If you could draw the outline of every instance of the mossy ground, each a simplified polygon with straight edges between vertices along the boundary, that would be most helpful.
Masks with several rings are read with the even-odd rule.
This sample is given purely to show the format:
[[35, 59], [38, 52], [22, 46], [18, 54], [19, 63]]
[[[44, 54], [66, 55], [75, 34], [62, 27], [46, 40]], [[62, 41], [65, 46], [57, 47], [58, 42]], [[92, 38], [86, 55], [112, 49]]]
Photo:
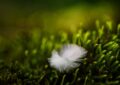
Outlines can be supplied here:
[[[83, 28], [78, 29], [78, 31], [73, 33], [61, 32], [53, 34], [48, 34], [45, 32], [42, 33], [37, 31], [32, 32], [30, 35], [24, 34], [24, 33], [16, 38], [12, 41], [6, 44], [3, 43], [8, 41], [4, 40], [1, 36], [0, 47], [0, 84], [3, 85], [55, 85], [119, 85], [120, 83], [120, 25], [119, 25], [115, 28], [109, 23], [105, 26], [100, 26], [98, 23], [96, 28], [91, 30], [90, 29], [86, 30], [82, 29]], [[59, 72], [55, 69], [50, 67], [47, 59], [51, 56], [51, 53], [53, 49], [59, 49], [63, 44], [67, 44], [69, 43], [73, 43], [79, 45], [80, 45], [85, 48], [88, 52], [86, 57], [82, 60], [81, 64], [78, 68], [74, 69], [67, 73], [66, 72], [62, 73]]]

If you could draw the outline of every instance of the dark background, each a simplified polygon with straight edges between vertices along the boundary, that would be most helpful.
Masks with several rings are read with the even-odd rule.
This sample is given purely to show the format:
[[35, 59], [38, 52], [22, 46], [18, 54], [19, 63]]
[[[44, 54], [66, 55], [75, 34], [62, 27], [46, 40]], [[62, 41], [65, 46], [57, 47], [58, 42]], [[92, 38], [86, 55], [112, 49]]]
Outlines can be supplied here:
[[[104, 10], [104, 6], [106, 5], [110, 5], [108, 7], [111, 11], [112, 9], [112, 14], [110, 11], [110, 14], [114, 23], [118, 24], [120, 21], [120, 9], [119, 0], [1, 0], [0, 3], [0, 33], [6, 35], [7, 32], [12, 33], [14, 30], [16, 33], [16, 30], [19, 31], [19, 29], [28, 29], [27, 31], [31, 29], [29, 28], [33, 28], [37, 27], [41, 29], [43, 29], [45, 28], [44, 23], [43, 24], [44, 19], [42, 15], [46, 15], [45, 18], [49, 18], [54, 15], [56, 11], [62, 10], [66, 10], [65, 11], [70, 8], [76, 6], [81, 6], [78, 8], [83, 8], [87, 7], [85, 10], [87, 10], [88, 7], [88, 10], [88, 14], [91, 9], [89, 9], [90, 8], [100, 8]], [[95, 14], [97, 13], [97, 9], [94, 11], [93, 11], [93, 14]], [[99, 16], [103, 16], [104, 13], [99, 12], [102, 14]], [[51, 22], [51, 19], [47, 21], [48, 23]], [[98, 18], [94, 18], [93, 20], [91, 19], [92, 22], [94, 20]], [[61, 16], [58, 12], [57, 16]], [[35, 16], [31, 19], [31, 17], [32, 15]], [[33, 19], [32, 26], [31, 23], [30, 23]], [[99, 17], [96, 14], [95, 17]], [[93, 17], [95, 15], [91, 16], [89, 17]], [[41, 17], [39, 18], [37, 20], [37, 17]], [[87, 22], [88, 24], [90, 23], [88, 22]], [[95, 12], [96, 10], [96, 13], [94, 13]], [[37, 13], [34, 15], [33, 14]], [[84, 9], [82, 10], [84, 11]], [[89, 16], [89, 14], [87, 15]], [[83, 17], [82, 15], [81, 17]], [[99, 4], [99, 7], [98, 6]], [[107, 12], [107, 9], [106, 10]]]

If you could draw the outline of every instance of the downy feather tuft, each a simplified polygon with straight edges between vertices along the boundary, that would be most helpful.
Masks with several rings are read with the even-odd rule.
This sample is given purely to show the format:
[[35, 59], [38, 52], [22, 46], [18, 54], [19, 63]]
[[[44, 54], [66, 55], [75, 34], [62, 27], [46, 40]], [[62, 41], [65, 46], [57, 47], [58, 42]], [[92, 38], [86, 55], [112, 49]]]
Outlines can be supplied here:
[[84, 57], [86, 55], [87, 51], [83, 48], [77, 45], [73, 44], [67, 44], [69, 45], [64, 45], [61, 49], [59, 53], [58, 52], [54, 50], [52, 51], [52, 55], [50, 59], [49, 57], [49, 60], [50, 66], [55, 68], [61, 72], [66, 71], [68, 71], [79, 66], [81, 64], [77, 63], [80, 62], [82, 57]]

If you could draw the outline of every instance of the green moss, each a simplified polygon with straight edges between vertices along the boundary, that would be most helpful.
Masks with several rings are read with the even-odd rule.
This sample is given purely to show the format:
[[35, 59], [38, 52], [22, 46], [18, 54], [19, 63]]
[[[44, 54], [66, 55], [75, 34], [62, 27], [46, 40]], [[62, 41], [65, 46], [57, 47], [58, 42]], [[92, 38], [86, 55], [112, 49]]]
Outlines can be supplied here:
[[[120, 31], [120, 27], [118, 24], [118, 28], [112, 28], [112, 24], [107, 22], [108, 28], [106, 28], [103, 26], [97, 26], [97, 28], [93, 30], [88, 29], [90, 30], [79, 29], [78, 32], [74, 33], [68, 33], [64, 32], [56, 34], [57, 33], [53, 34], [43, 35], [45, 33], [39, 34], [40, 32], [32, 33], [32, 35], [24, 35], [24, 34], [15, 39], [12, 43], [2, 46], [2, 44], [0, 44], [2, 50], [0, 50], [0, 54], [1, 58], [0, 63], [0, 84], [2, 85], [7, 84], [11, 84], [22, 85], [24, 84], [33, 85], [81, 85], [119, 85], [120, 81]], [[54, 69], [49, 66], [48, 59], [51, 55], [52, 50], [54, 49], [58, 49], [64, 44], [69, 44], [67, 43], [72, 43], [77, 44], [82, 46], [88, 50], [88, 54], [87, 55], [83, 60], [81, 64], [78, 68], [74, 69], [67, 73], [61, 73]], [[117, 32], [113, 31], [117, 29]]]

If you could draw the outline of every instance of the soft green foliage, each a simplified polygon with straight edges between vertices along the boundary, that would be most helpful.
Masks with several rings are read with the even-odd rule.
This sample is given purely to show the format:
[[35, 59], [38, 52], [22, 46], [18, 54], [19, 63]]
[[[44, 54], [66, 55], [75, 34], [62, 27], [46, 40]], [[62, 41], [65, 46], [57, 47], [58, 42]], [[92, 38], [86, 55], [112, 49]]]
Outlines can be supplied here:
[[[17, 37], [15, 40], [10, 42], [10, 44], [3, 45], [2, 38], [1, 36], [0, 39], [0, 47], [3, 49], [0, 49], [0, 77], [0, 81], [1, 85], [5, 84], [24, 85], [22, 84], [35, 85], [119, 85], [120, 83], [120, 26], [119, 24], [117, 28], [113, 28], [111, 22], [107, 22], [107, 27], [103, 26], [100, 26], [98, 20], [96, 23], [97, 27], [96, 29], [90, 30], [85, 30], [81, 28], [75, 33], [58, 32], [58, 34], [49, 34], [49, 33], [33, 31], [31, 34], [25, 35], [27, 34], [21, 34], [23, 35]], [[53, 68], [49, 67], [48, 59], [51, 55], [52, 50], [54, 49], [58, 49], [64, 44], [69, 44], [67, 43], [72, 43], [77, 44], [82, 46], [88, 50], [88, 53], [86, 57], [82, 60], [81, 64], [78, 68], [74, 69], [67, 73], [66, 72], [62, 73], [59, 72]]]

